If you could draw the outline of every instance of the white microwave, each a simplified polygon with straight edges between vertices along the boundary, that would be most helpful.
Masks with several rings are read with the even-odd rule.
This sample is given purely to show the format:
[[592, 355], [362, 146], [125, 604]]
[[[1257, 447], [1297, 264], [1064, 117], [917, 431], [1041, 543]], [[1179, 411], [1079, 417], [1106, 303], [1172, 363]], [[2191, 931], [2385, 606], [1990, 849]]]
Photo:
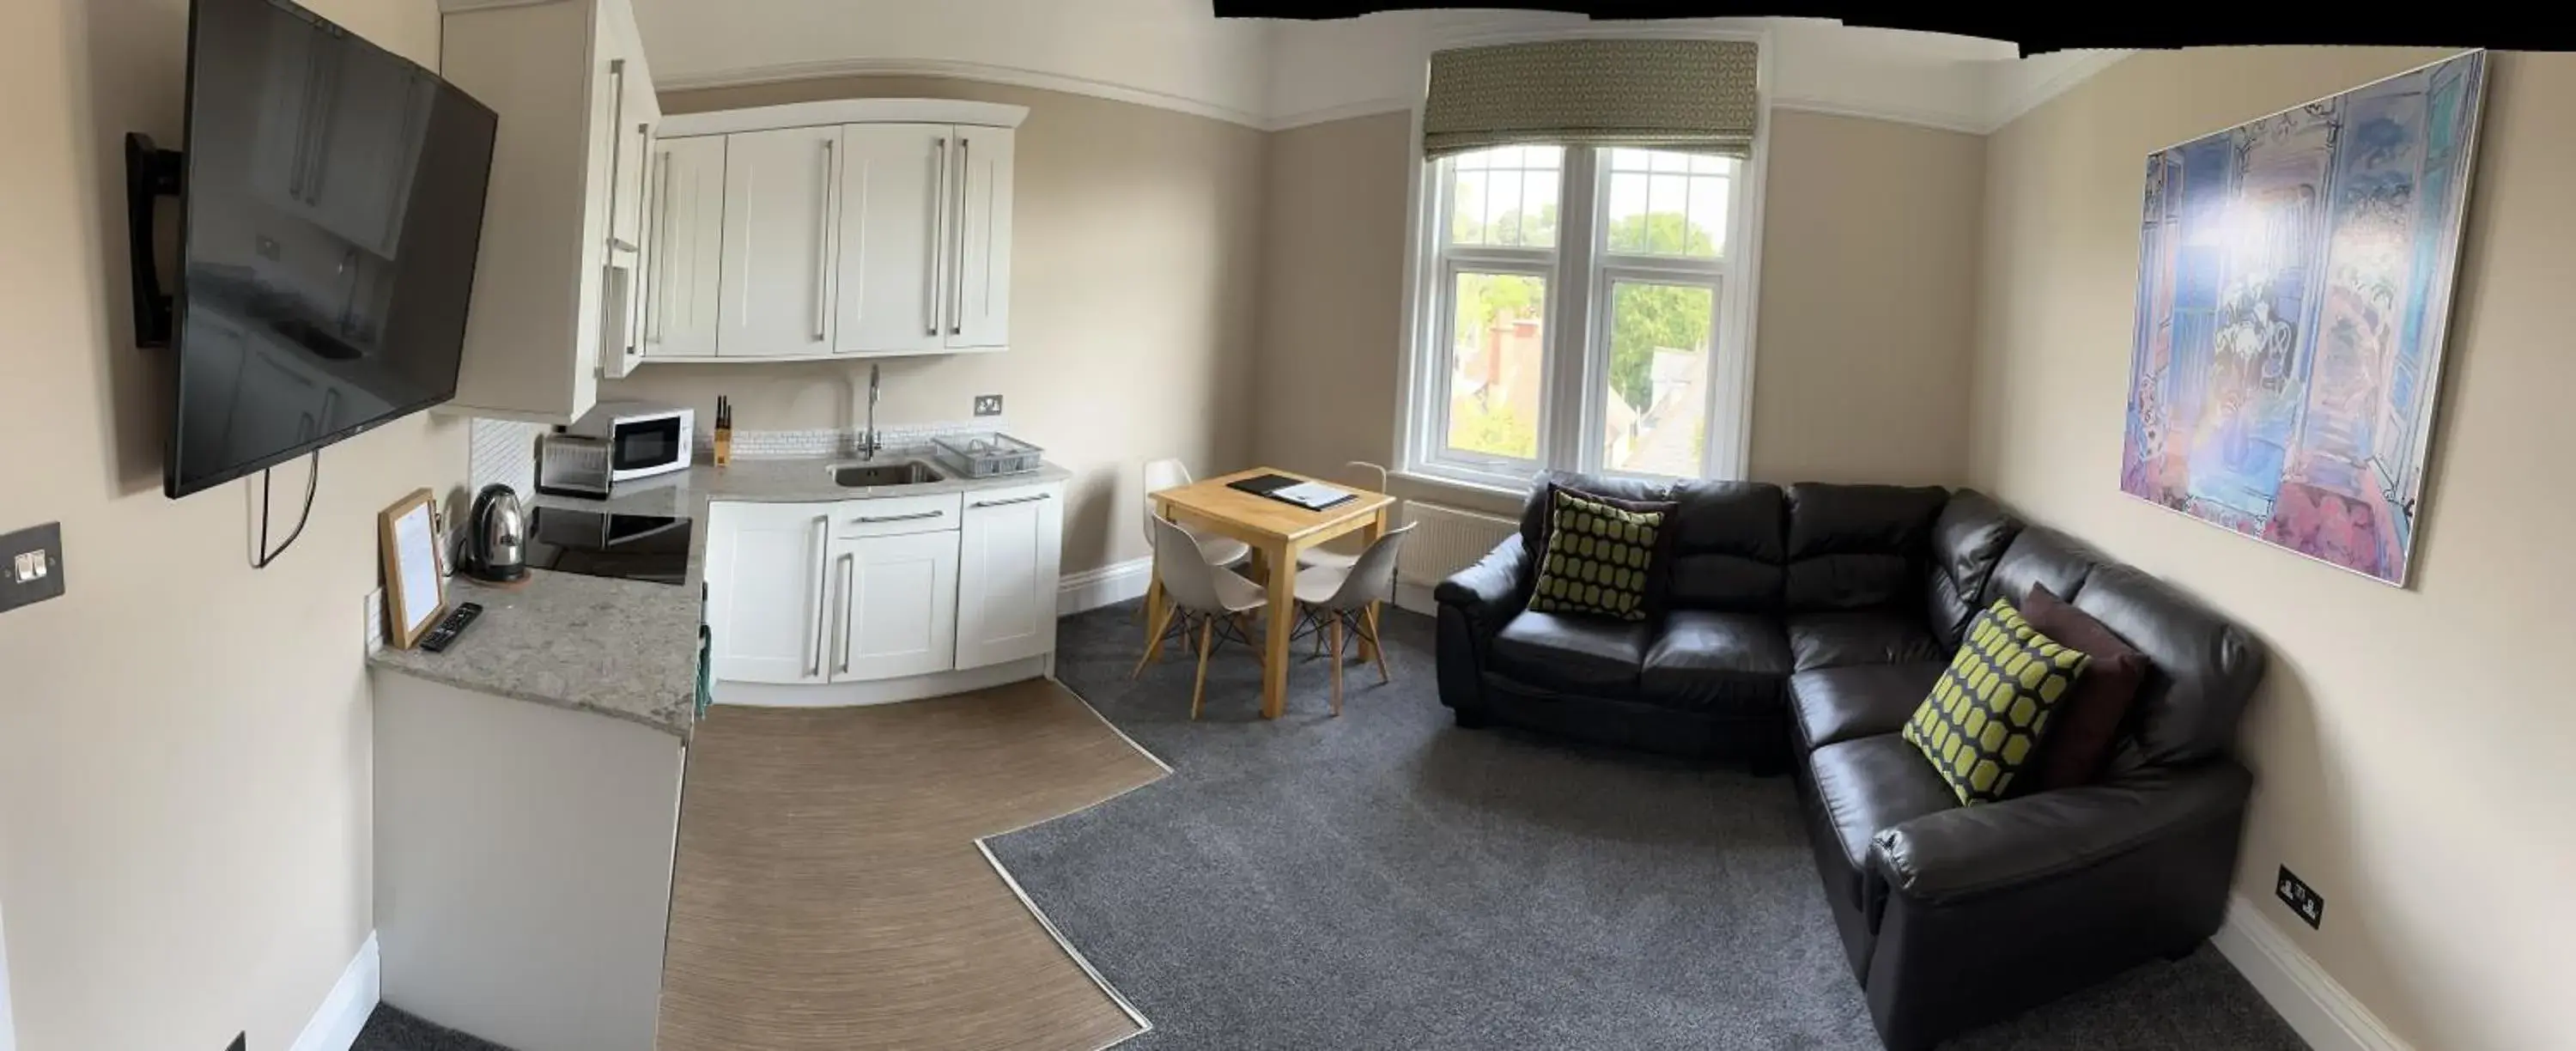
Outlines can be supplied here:
[[616, 483], [687, 469], [692, 460], [694, 414], [692, 409], [639, 402], [601, 402], [570, 427], [566, 433], [600, 439], [607, 444], [609, 482]]

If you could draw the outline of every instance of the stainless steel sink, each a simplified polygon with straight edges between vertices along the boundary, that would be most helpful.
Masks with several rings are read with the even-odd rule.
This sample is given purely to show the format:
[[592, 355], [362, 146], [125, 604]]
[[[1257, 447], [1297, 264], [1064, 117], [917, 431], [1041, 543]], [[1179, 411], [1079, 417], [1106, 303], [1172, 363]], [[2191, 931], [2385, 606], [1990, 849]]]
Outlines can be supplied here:
[[926, 484], [944, 480], [945, 476], [927, 464], [916, 460], [872, 464], [852, 463], [834, 465], [831, 469], [834, 482], [841, 487], [864, 488]]

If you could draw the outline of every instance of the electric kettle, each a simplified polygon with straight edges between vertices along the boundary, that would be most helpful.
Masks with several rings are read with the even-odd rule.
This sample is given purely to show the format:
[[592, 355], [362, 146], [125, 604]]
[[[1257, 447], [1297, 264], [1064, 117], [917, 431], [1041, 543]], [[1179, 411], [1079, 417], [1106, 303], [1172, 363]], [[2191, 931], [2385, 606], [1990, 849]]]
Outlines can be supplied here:
[[495, 483], [485, 486], [475, 498], [469, 516], [469, 532], [463, 568], [474, 579], [498, 583], [513, 583], [526, 578], [526, 517], [519, 498], [510, 486]]

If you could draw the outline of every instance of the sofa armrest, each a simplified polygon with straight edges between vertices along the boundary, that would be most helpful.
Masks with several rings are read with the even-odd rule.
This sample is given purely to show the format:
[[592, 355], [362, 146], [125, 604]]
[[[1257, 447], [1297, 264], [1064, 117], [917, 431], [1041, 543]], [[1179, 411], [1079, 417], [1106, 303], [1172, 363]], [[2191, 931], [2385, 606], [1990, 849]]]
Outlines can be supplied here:
[[1455, 573], [1435, 586], [1434, 597], [1441, 606], [1458, 608], [1482, 635], [1491, 636], [1523, 603], [1523, 589], [1529, 578], [1529, 560], [1521, 535], [1515, 532], [1479, 561]]
[[[2037, 793], [1996, 803], [1956, 808], [1919, 817], [1877, 832], [1873, 844], [1874, 864], [1893, 892], [1926, 902], [1945, 902], [2044, 882], [2215, 823], [2239, 821], [2251, 790], [2251, 774], [2240, 765], [2225, 760], [2191, 768], [2141, 771], [2110, 783]], [[2222, 869], [2232, 869], [2233, 857], [2216, 860]]]

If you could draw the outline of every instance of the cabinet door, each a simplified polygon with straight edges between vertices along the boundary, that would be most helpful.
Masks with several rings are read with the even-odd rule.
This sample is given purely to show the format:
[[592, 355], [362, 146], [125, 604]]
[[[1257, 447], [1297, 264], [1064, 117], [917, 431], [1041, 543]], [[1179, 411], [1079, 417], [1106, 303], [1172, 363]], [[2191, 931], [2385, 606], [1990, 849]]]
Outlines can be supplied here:
[[724, 241], [726, 136], [713, 135], [661, 140], [655, 146], [647, 230], [646, 314], [642, 321], [646, 355], [707, 356], [716, 355]]
[[838, 126], [741, 133], [728, 136], [726, 156], [722, 298], [717, 353], [729, 357], [819, 356], [830, 352], [834, 287], [834, 214], [839, 130]]
[[840, 190], [839, 257], [835, 352], [845, 354], [933, 354], [943, 348], [939, 251], [944, 245], [945, 201], [954, 128], [943, 124], [856, 124], [842, 127], [843, 158]]
[[721, 503], [710, 504], [706, 555], [707, 621], [713, 634], [713, 673], [717, 679], [761, 683], [821, 683], [829, 677], [827, 662], [832, 640], [827, 635], [826, 570], [831, 505]]
[[831, 679], [835, 681], [859, 681], [904, 677], [951, 670], [957, 665], [955, 644], [959, 531], [946, 531], [835, 540], [830, 573], [842, 613]]
[[1007, 129], [959, 126], [952, 179], [957, 200], [951, 219], [953, 227], [949, 281], [950, 310], [945, 345], [951, 349], [997, 348], [1007, 346], [1011, 264], [1014, 131]]
[[1038, 656], [1054, 649], [1061, 552], [1062, 485], [1048, 485], [968, 493], [961, 532], [957, 624], [957, 667], [964, 669]]

